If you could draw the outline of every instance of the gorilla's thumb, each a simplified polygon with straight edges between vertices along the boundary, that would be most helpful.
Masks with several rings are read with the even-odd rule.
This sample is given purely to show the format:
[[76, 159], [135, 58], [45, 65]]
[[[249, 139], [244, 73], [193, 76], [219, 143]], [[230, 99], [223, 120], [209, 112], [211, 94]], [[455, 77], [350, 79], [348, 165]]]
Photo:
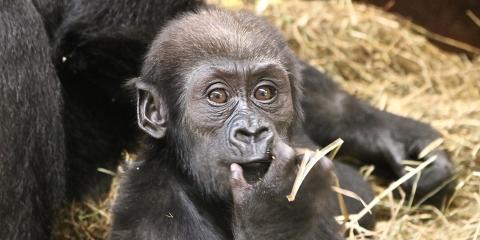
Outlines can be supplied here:
[[230, 183], [232, 190], [233, 197], [235, 202], [241, 201], [245, 192], [250, 186], [245, 179], [243, 175], [243, 170], [241, 166], [235, 163], [234, 163], [230, 165], [230, 173], [231, 171], [230, 179]]

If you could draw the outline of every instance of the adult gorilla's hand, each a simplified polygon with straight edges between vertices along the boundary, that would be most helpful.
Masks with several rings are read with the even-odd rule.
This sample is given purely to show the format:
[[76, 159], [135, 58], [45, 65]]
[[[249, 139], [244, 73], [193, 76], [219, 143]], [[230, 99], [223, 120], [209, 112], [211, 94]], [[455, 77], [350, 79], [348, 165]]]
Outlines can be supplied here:
[[306, 178], [295, 202], [288, 202], [286, 197], [291, 189], [297, 173], [295, 154], [293, 148], [280, 141], [273, 150], [274, 159], [268, 171], [261, 180], [251, 185], [244, 179], [242, 167], [235, 163], [231, 165], [231, 176], [230, 183], [232, 188], [234, 216], [233, 226], [235, 239], [305, 239], [314, 235], [320, 218], [321, 206], [326, 199], [324, 192], [329, 189], [330, 181], [331, 164], [317, 164]]
[[[342, 138], [345, 142], [339, 154], [353, 157], [365, 163], [373, 163], [378, 169], [388, 169], [387, 173], [393, 174], [392, 178], [396, 179], [405, 174], [405, 166], [403, 160], [416, 160], [421, 150], [433, 141], [441, 136], [438, 132], [428, 125], [415, 120], [399, 116], [379, 110], [339, 89], [330, 79], [310, 66], [304, 65], [303, 75], [304, 75], [305, 96], [302, 100], [302, 104], [305, 114], [304, 130], [318, 145], [325, 145], [337, 138]], [[438, 149], [418, 160], [423, 161], [436, 154], [437, 160], [421, 172], [421, 177], [416, 187], [415, 195], [416, 199], [422, 199], [448, 182], [454, 174], [454, 166], [448, 154], [444, 150]], [[427, 201], [436, 204], [442, 203], [443, 199], [451, 194], [455, 183], [452, 181]], [[410, 193], [416, 179], [412, 179], [404, 184], [405, 190]]]

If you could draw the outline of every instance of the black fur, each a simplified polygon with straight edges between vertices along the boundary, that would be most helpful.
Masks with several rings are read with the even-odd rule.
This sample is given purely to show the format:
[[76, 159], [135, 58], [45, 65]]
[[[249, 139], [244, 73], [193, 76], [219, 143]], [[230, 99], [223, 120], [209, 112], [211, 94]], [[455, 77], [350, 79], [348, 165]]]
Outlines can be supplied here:
[[[3, 0], [0, 4], [0, 182], [0, 213], [0, 239], [47, 239], [55, 211], [65, 199], [80, 199], [87, 194], [101, 193], [106, 190], [111, 177], [97, 172], [98, 166], [113, 169], [118, 163], [122, 150], [135, 148], [136, 143], [135, 110], [129, 96], [122, 88], [125, 80], [138, 75], [142, 58], [154, 36], [168, 21], [180, 14], [194, 10], [203, 5], [202, 1], [186, 0], [91, 0], [73, 1], [39, 0], [25, 1]], [[412, 156], [439, 134], [428, 126], [417, 122], [378, 111], [341, 92], [326, 76], [307, 66], [303, 72], [306, 80], [305, 97], [302, 104], [305, 111], [307, 131], [318, 144], [325, 144], [338, 134], [350, 140], [345, 145], [344, 155], [352, 155], [362, 161], [371, 161], [379, 166], [384, 166], [398, 177], [402, 171], [396, 161], [404, 156]], [[452, 175], [453, 167], [445, 151], [437, 151], [440, 157], [427, 174], [423, 174], [419, 186], [422, 193], [427, 192]], [[353, 122], [345, 115], [335, 113], [335, 108], [327, 108], [338, 105], [347, 112], [351, 111], [363, 116], [358, 123]], [[332, 102], [332, 98], [322, 98], [321, 95], [334, 95], [339, 92], [349, 101]], [[389, 132], [383, 140], [368, 140], [370, 133]], [[435, 196], [437, 201], [448, 195], [450, 187]], [[348, 132], [360, 125], [364, 126], [353, 136], [348, 138]]]
[[57, 78], [53, 64], [50, 60], [52, 56], [48, 43], [48, 39], [41, 22], [41, 17], [32, 5], [22, 1], [1, 1], [0, 7], [0, 165], [0, 239], [47, 239], [54, 216], [54, 210], [59, 207], [64, 195], [65, 159], [64, 130], [62, 126], [62, 100], [60, 83]]
[[[63, 8], [63, 20], [51, 35], [55, 37], [52, 42], [55, 51], [54, 62], [65, 93], [65, 120], [68, 176], [67, 174], [67, 198], [81, 198], [83, 194], [105, 192], [112, 177], [96, 171], [98, 167], [115, 169], [121, 157], [121, 152], [135, 147], [135, 140], [136, 133], [134, 104], [130, 101], [129, 95], [123, 86], [126, 79], [138, 75], [143, 56], [156, 31], [178, 13], [194, 9], [199, 3], [195, 1], [157, 1], [153, 0], [133, 1], [128, 0], [118, 1], [65, 1]], [[54, 17], [53, 13], [45, 18]]]

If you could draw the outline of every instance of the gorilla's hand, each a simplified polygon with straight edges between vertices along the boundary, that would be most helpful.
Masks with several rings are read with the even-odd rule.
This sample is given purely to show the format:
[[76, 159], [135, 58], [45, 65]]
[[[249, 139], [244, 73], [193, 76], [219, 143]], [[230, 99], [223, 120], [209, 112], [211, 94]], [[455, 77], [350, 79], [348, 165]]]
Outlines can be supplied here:
[[321, 206], [326, 198], [323, 192], [329, 189], [331, 176], [331, 164], [317, 164], [305, 179], [298, 194], [296, 201], [288, 202], [286, 197], [291, 189], [298, 170], [294, 149], [280, 141], [272, 151], [275, 157], [263, 179], [252, 185], [245, 180], [241, 166], [237, 164], [231, 164], [231, 176], [230, 183], [232, 188], [234, 216], [234, 228], [235, 239], [296, 239], [303, 237], [311, 236], [318, 225], [314, 223], [320, 219]]
[[451, 179], [454, 175], [454, 165], [448, 154], [441, 148], [436, 149], [424, 156], [418, 156], [424, 148], [437, 139], [442, 136], [429, 125], [410, 119], [379, 111], [376, 115], [370, 116], [370, 122], [355, 128], [351, 127], [349, 132], [337, 129], [335, 136], [344, 138], [345, 142], [341, 150], [341, 154], [351, 156], [366, 162], [374, 163], [381, 171], [387, 169], [384, 173], [391, 173], [394, 180], [406, 174], [406, 165], [404, 160], [424, 161], [435, 155], [437, 159], [421, 172], [420, 178], [415, 187], [414, 184], [418, 180], [414, 177], [403, 184], [403, 189], [410, 194], [414, 192], [416, 200], [423, 200], [428, 198], [427, 202], [439, 206], [444, 200], [452, 194], [456, 182]]
[[[426, 199], [431, 195], [427, 202], [440, 206], [444, 199], [452, 194], [456, 182], [453, 181], [454, 171], [454, 166], [450, 157], [446, 151], [440, 147], [434, 149], [429, 153], [420, 157], [420, 153], [430, 144], [437, 139], [441, 138], [441, 135], [429, 125], [414, 120], [393, 115], [387, 117], [388, 124], [385, 125], [390, 129], [383, 154], [397, 176], [401, 176], [406, 173], [404, 160], [411, 160], [424, 161], [434, 156], [437, 157], [435, 161], [422, 171], [420, 178], [415, 189], [415, 199], [420, 200]], [[408, 191], [412, 191], [416, 178], [412, 178], [403, 185]]]
[[[305, 114], [304, 128], [311, 139], [321, 146], [327, 145], [339, 137], [345, 141], [339, 154], [348, 155], [366, 163], [374, 163], [378, 168], [386, 167], [393, 172], [395, 178], [401, 177], [405, 172], [404, 160], [415, 160], [422, 149], [441, 135], [429, 125], [411, 119], [402, 117], [377, 109], [365, 102], [356, 98], [337, 87], [332, 80], [311, 66], [303, 63], [303, 68], [305, 96], [302, 100], [302, 104]], [[440, 186], [454, 175], [454, 165], [444, 150], [437, 150], [419, 160], [423, 161], [433, 155], [437, 155], [437, 159], [426, 169], [422, 173], [416, 189], [416, 199], [422, 198]], [[452, 182], [429, 200], [433, 203], [437, 203], [445, 197], [450, 195], [454, 182]], [[412, 188], [414, 179], [405, 184], [405, 189], [410, 192]]]
[[436, 156], [436, 160], [424, 169], [415, 187], [414, 184], [417, 180], [415, 177], [408, 180], [403, 186], [407, 193], [415, 193], [415, 199], [422, 200], [429, 197], [428, 202], [438, 206], [447, 197], [451, 195], [455, 182], [451, 180], [454, 173], [454, 166], [448, 154], [443, 149], [439, 148], [435, 149], [424, 156], [418, 156], [424, 148], [437, 139], [442, 136], [429, 125], [411, 119], [398, 116], [385, 112], [379, 112], [379, 114], [372, 118], [372, 123], [352, 131], [350, 136], [357, 136], [357, 138], [347, 137], [345, 147], [345, 153], [374, 163], [379, 166], [388, 166], [396, 179], [406, 174], [406, 165], [404, 160], [424, 161], [433, 156]]

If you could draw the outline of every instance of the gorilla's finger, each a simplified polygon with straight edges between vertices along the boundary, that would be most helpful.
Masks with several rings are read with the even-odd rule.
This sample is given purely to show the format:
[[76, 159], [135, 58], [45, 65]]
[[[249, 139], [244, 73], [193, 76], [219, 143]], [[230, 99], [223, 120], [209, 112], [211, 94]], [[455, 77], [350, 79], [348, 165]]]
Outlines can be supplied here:
[[245, 179], [243, 174], [243, 170], [241, 166], [235, 163], [234, 163], [230, 165], [231, 176], [230, 177], [230, 183], [232, 190], [232, 194], [235, 202], [240, 202], [243, 198], [244, 193], [247, 189], [251, 188], [251, 185], [247, 183]]
[[295, 168], [295, 159], [296, 155], [294, 149], [282, 141], [278, 141], [273, 148], [272, 152], [275, 157], [267, 173], [265, 174], [264, 179], [265, 182], [278, 181], [276, 180], [286, 178], [289, 172], [294, 172]]
[[276, 159], [285, 160], [289, 160], [294, 159], [295, 155], [295, 150], [284, 142], [282, 141], [280, 141], [276, 144], [275, 145], [273, 151], [274, 154]]
[[[456, 183], [455, 179], [453, 178], [455, 174], [454, 166], [448, 154], [442, 150], [435, 150], [424, 157], [427, 159], [433, 156], [437, 157], [433, 163], [422, 171], [420, 179], [415, 187], [415, 199], [423, 201], [425, 196], [432, 194], [433, 195], [425, 201], [438, 207], [443, 203], [444, 199], [450, 197], [453, 193]], [[404, 184], [407, 190], [412, 191], [414, 185], [416, 180], [413, 178]], [[434, 194], [431, 193], [435, 190], [439, 191]]]
[[330, 158], [326, 157], [322, 157], [319, 161], [319, 163], [318, 164], [323, 172], [329, 172], [333, 170], [333, 162]]

